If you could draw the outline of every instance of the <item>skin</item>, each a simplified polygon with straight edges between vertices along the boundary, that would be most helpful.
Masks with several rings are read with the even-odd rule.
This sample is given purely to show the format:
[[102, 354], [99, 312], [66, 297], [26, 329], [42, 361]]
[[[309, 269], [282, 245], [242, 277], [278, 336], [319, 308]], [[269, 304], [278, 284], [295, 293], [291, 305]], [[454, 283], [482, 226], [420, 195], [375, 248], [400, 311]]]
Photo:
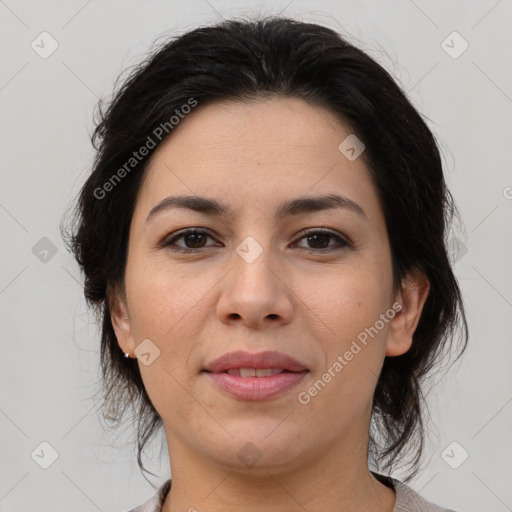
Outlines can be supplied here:
[[[275, 98], [242, 102], [221, 102], [196, 108], [177, 127], [153, 155], [137, 200], [131, 225], [124, 288], [116, 295], [112, 318], [120, 349], [133, 353], [141, 341], [149, 338], [161, 353], [148, 367], [138, 361], [145, 387], [165, 426], [173, 481], [163, 512], [196, 511], [363, 511], [392, 512], [396, 493], [376, 480], [368, 469], [367, 455], [369, 422], [373, 395], [384, 359], [407, 352], [430, 286], [420, 272], [411, 272], [398, 291], [394, 289], [388, 234], [378, 196], [362, 157], [350, 162], [337, 147], [352, 132], [327, 110], [295, 98]], [[297, 387], [273, 399], [256, 402], [244, 401], [225, 395], [200, 372], [206, 364], [235, 349], [256, 352], [276, 349], [304, 363], [310, 371]], [[403, 307], [308, 404], [299, 403], [298, 393], [308, 389], [348, 349], [359, 334], [378, 320], [395, 302]], [[320, 211], [276, 220], [276, 207], [285, 199], [332, 194], [348, 197], [362, 208], [367, 219], [346, 208]], [[162, 211], [146, 222], [149, 211], [168, 195], [204, 195], [227, 204], [231, 210], [223, 219], [176, 207]], [[177, 253], [159, 243], [183, 228], [201, 228], [209, 232], [198, 240], [182, 238], [173, 243], [196, 253]], [[308, 241], [304, 229], [324, 227], [353, 243], [325, 253], [319, 249], [340, 244], [334, 236]], [[235, 250], [248, 235], [256, 239], [264, 252], [249, 264]], [[250, 441], [261, 458], [250, 468], [236, 454]]]

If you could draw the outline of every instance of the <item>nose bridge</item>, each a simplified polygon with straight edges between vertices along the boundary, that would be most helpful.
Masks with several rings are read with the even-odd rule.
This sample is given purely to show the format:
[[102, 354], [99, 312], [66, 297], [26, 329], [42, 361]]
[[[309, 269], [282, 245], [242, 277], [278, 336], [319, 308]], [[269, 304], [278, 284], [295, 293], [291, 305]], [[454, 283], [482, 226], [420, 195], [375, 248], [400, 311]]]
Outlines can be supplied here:
[[267, 318], [289, 321], [292, 313], [292, 304], [286, 287], [283, 283], [275, 266], [275, 262], [268, 235], [263, 242], [264, 233], [259, 237], [265, 245], [261, 244], [254, 236], [248, 236], [235, 248], [234, 261], [234, 267], [229, 280], [229, 285], [225, 288], [219, 303], [219, 312], [225, 321], [235, 318], [240, 318], [247, 323], [253, 325], [259, 325]]
[[263, 237], [268, 234], [262, 234], [257, 237], [263, 242], [261, 243], [253, 236], [248, 236], [236, 247], [235, 266], [234, 272], [237, 286], [248, 287], [242, 291], [249, 294], [253, 288], [255, 292], [262, 293], [267, 293], [278, 286], [274, 281], [277, 279], [275, 271], [271, 270], [272, 260], [272, 251], [270, 242], [263, 241]]

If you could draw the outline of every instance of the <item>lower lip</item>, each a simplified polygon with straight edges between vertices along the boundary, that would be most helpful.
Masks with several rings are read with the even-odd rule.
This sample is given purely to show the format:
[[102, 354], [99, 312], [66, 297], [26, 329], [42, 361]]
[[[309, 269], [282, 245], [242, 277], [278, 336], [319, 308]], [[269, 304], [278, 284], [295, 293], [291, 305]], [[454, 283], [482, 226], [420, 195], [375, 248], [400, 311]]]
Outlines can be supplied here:
[[304, 378], [308, 371], [301, 372], [286, 372], [264, 377], [242, 377], [230, 375], [226, 373], [214, 373], [204, 372], [220, 389], [229, 395], [244, 400], [248, 400], [255, 401], [269, 399], [280, 395], [294, 387]]

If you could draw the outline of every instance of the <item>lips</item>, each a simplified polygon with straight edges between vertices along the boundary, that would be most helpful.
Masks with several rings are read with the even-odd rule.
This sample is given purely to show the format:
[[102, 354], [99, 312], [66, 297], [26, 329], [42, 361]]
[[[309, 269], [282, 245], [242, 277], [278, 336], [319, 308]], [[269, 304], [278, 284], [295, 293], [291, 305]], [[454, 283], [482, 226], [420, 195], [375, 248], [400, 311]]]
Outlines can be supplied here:
[[310, 372], [306, 367], [294, 359], [278, 352], [264, 352], [253, 354], [247, 352], [239, 351], [224, 355], [208, 364], [202, 372], [215, 387], [224, 393], [240, 400], [248, 400], [252, 401], [267, 400], [283, 394], [297, 385]]
[[[259, 370], [271, 370], [270, 375], [284, 371], [293, 372], [302, 372], [308, 369], [299, 362], [291, 357], [281, 353], [273, 351], [269, 351], [252, 354], [248, 352], [240, 351], [227, 353], [205, 366], [204, 371], [215, 373], [227, 372], [231, 374], [228, 370]], [[264, 376], [264, 374], [256, 372], [256, 375], [245, 375], [248, 376]]]

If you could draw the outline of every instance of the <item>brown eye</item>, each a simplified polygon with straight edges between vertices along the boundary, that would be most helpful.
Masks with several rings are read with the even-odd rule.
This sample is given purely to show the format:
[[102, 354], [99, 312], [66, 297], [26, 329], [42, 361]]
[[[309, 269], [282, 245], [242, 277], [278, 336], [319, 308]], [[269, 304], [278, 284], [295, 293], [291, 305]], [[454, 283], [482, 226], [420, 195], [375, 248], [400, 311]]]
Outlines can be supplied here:
[[[305, 239], [309, 246], [305, 249], [315, 249], [318, 251], [329, 251], [343, 248], [350, 245], [350, 244], [339, 235], [330, 231], [322, 230], [310, 230], [307, 234], [300, 238], [301, 241]], [[333, 239], [336, 243], [329, 245]]]
[[310, 246], [312, 243], [312, 248], [322, 249], [328, 247], [329, 243], [333, 236], [322, 233], [321, 234], [317, 234], [309, 235], [306, 237]]
[[[187, 252], [208, 247], [205, 243], [207, 238], [214, 239], [207, 232], [198, 230], [189, 229], [167, 239], [162, 244], [162, 246], [174, 250]], [[183, 239], [184, 246], [176, 243], [176, 241]]]

